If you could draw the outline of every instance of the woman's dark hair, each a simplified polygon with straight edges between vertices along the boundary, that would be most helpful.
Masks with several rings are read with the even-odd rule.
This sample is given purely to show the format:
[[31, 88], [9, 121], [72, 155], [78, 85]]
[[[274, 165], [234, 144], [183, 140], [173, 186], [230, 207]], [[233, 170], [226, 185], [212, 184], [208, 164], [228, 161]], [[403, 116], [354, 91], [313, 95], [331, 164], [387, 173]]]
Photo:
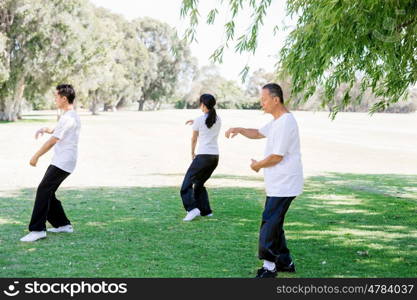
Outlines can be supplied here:
[[210, 128], [214, 125], [217, 119], [217, 116], [216, 111], [214, 107], [216, 104], [216, 100], [214, 96], [210, 94], [204, 94], [200, 96], [200, 104], [204, 104], [207, 108], [209, 110], [208, 115], [205, 122], [207, 127]]
[[56, 89], [58, 93], [61, 97], [64, 97], [64, 95], [67, 99], [69, 104], [73, 104], [75, 97], [76, 97], [75, 92], [75, 91], [72, 85], [68, 84], [61, 84], [56, 87]]

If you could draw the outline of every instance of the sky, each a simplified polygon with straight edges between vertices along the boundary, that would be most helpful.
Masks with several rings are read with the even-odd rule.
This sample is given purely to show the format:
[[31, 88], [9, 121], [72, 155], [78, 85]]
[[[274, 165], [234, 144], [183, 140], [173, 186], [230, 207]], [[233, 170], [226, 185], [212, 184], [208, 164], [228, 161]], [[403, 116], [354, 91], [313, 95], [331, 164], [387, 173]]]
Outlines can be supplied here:
[[[274, 71], [274, 66], [277, 61], [277, 54], [286, 37], [288, 30], [280, 30], [274, 37], [273, 28], [277, 25], [282, 29], [284, 24], [291, 29], [291, 20], [285, 17], [285, 0], [274, 0], [264, 21], [264, 25], [259, 34], [258, 48], [254, 56], [247, 54], [241, 54], [235, 53], [233, 47], [225, 51], [223, 63], [218, 65], [221, 75], [226, 78], [240, 82], [240, 73], [246, 64], [248, 63], [251, 69], [250, 73], [260, 68], [270, 71]], [[178, 30], [181, 37], [188, 25], [187, 21], [180, 17], [181, 0], [141, 0], [137, 1], [129, 0], [89, 0], [97, 6], [104, 7], [115, 13], [121, 14], [129, 20], [147, 16], [167, 23]], [[230, 18], [230, 13], [227, 11], [221, 11], [214, 25], [207, 25], [205, 22], [207, 14], [220, 1], [210, 0], [200, 1], [199, 8], [201, 16], [196, 38], [199, 42], [193, 42], [190, 46], [193, 56], [197, 58], [200, 67], [211, 63], [209, 58], [216, 48], [221, 45], [225, 38], [224, 29], [224, 25]], [[251, 23], [250, 15], [246, 9], [238, 17], [236, 24], [236, 37], [244, 33]]]

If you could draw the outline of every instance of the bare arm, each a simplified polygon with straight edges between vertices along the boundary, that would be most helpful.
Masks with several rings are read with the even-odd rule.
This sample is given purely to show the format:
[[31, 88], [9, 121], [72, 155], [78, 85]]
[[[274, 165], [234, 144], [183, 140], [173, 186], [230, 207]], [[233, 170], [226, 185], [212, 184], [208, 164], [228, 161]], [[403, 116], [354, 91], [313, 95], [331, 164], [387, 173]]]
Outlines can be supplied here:
[[238, 134], [240, 134], [250, 139], [260, 139], [265, 137], [260, 133], [258, 129], [237, 128], [230, 128], [230, 129], [226, 131], [225, 136], [228, 138], [232, 138]]
[[60, 140], [54, 137], [52, 137], [47, 141], [42, 145], [42, 146], [35, 154], [30, 161], [30, 165], [35, 167], [40, 157], [49, 151], [49, 150]]
[[45, 133], [51, 134], [54, 133], [54, 129], [46, 128], [48, 127], [44, 127], [40, 129], [36, 132], [35, 137], [35, 139], [38, 139], [39, 136], [43, 136], [44, 132]]
[[199, 133], [198, 131], [193, 131], [193, 134], [191, 140], [191, 154], [193, 160], [195, 157], [195, 150]]
[[277, 165], [279, 163], [283, 160], [283, 156], [279, 155], [272, 154], [260, 161], [257, 161], [252, 159], [251, 168], [256, 172], [258, 172], [260, 169]]

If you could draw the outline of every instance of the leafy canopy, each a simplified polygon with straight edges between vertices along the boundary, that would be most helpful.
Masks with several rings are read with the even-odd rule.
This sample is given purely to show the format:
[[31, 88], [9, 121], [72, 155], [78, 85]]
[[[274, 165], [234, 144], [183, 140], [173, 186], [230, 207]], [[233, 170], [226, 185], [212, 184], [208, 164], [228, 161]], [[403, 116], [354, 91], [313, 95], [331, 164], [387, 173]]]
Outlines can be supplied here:
[[[295, 0], [286, 0], [286, 10], [288, 17], [297, 18], [297, 25], [289, 34], [284, 45], [280, 50], [277, 44], [280, 57], [277, 63], [279, 71], [291, 78], [293, 95], [301, 94], [305, 102], [315, 93], [318, 87], [323, 86], [322, 106], [332, 107], [333, 117], [341, 110], [351, 103], [360, 103], [365, 91], [370, 90], [381, 100], [374, 104], [370, 111], [373, 112], [385, 109], [390, 105], [406, 98], [408, 88], [417, 82], [417, 0], [323, 0], [317, 1]], [[273, 0], [223, 0], [207, 14], [207, 23], [212, 24], [221, 10], [231, 10], [231, 20], [225, 24], [226, 42], [213, 53], [212, 59], [220, 63], [225, 48], [233, 41], [237, 42], [234, 50], [240, 53], [244, 52], [255, 53], [257, 47], [258, 33], [267, 14]], [[198, 9], [198, 0], [183, 0], [181, 14], [189, 19], [190, 24], [185, 36], [191, 40], [195, 39], [197, 26], [201, 16]], [[235, 37], [236, 16], [243, 9], [251, 9], [252, 21], [246, 34]], [[343, 84], [346, 87], [341, 101], [335, 101], [335, 90]], [[351, 88], [359, 81], [361, 93], [351, 97]], [[244, 78], [248, 71], [246, 66], [242, 74]]]

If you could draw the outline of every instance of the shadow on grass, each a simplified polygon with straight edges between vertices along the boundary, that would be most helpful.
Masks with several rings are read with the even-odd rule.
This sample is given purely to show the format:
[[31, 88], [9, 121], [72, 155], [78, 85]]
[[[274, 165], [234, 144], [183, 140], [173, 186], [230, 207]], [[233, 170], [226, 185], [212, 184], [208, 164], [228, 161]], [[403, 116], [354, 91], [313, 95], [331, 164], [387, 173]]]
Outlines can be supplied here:
[[[257, 258], [257, 239], [264, 199], [264, 192], [258, 189], [226, 187], [209, 190], [214, 216], [201, 218], [189, 223], [181, 222], [184, 214], [177, 187], [145, 188], [104, 187], [100, 188], [64, 189], [58, 194], [76, 230], [75, 234], [49, 234], [47, 239], [31, 244], [22, 244], [17, 240], [25, 233], [26, 223], [30, 217], [35, 191], [31, 188], [0, 195], [0, 268], [4, 277], [252, 277], [256, 269], [260, 264]], [[411, 188], [416, 186], [417, 176], [333, 174], [326, 176], [311, 177], [306, 180], [305, 192], [293, 202], [286, 219], [286, 236], [297, 265], [297, 274], [280, 274], [280, 277], [415, 277], [417, 273], [417, 247], [416, 192]]]
[[22, 115], [22, 119], [15, 121], [16, 122], [4, 121], [0, 120], [0, 124], [10, 124], [29, 123], [41, 123], [56, 122], [57, 120], [57, 115], [55, 114], [45, 113], [47, 114], [37, 113], [39, 114], [34, 114]]
[[41, 114], [43, 113], [39, 113], [35, 114], [26, 114], [28, 115], [24, 114], [23, 117], [23, 118], [28, 117], [43, 117], [52, 118], [52, 117], [56, 118], [57, 114], [55, 113], [47, 113]]
[[17, 122], [4, 121], [0, 121], [0, 124], [12, 124], [29, 123], [47, 123], [51, 122], [56, 121], [56, 118], [41, 119], [31, 118], [24, 118], [20, 120], [15, 121]]
[[[259, 176], [242, 176], [236, 175], [220, 174], [216, 174], [210, 177], [213, 179], [229, 179], [233, 180], [250, 181], [262, 182], [263, 178]], [[161, 173], [153, 173], [148, 175], [153, 176], [165, 176], [180, 177], [184, 177], [184, 173], [165, 173], [167, 174]]]

